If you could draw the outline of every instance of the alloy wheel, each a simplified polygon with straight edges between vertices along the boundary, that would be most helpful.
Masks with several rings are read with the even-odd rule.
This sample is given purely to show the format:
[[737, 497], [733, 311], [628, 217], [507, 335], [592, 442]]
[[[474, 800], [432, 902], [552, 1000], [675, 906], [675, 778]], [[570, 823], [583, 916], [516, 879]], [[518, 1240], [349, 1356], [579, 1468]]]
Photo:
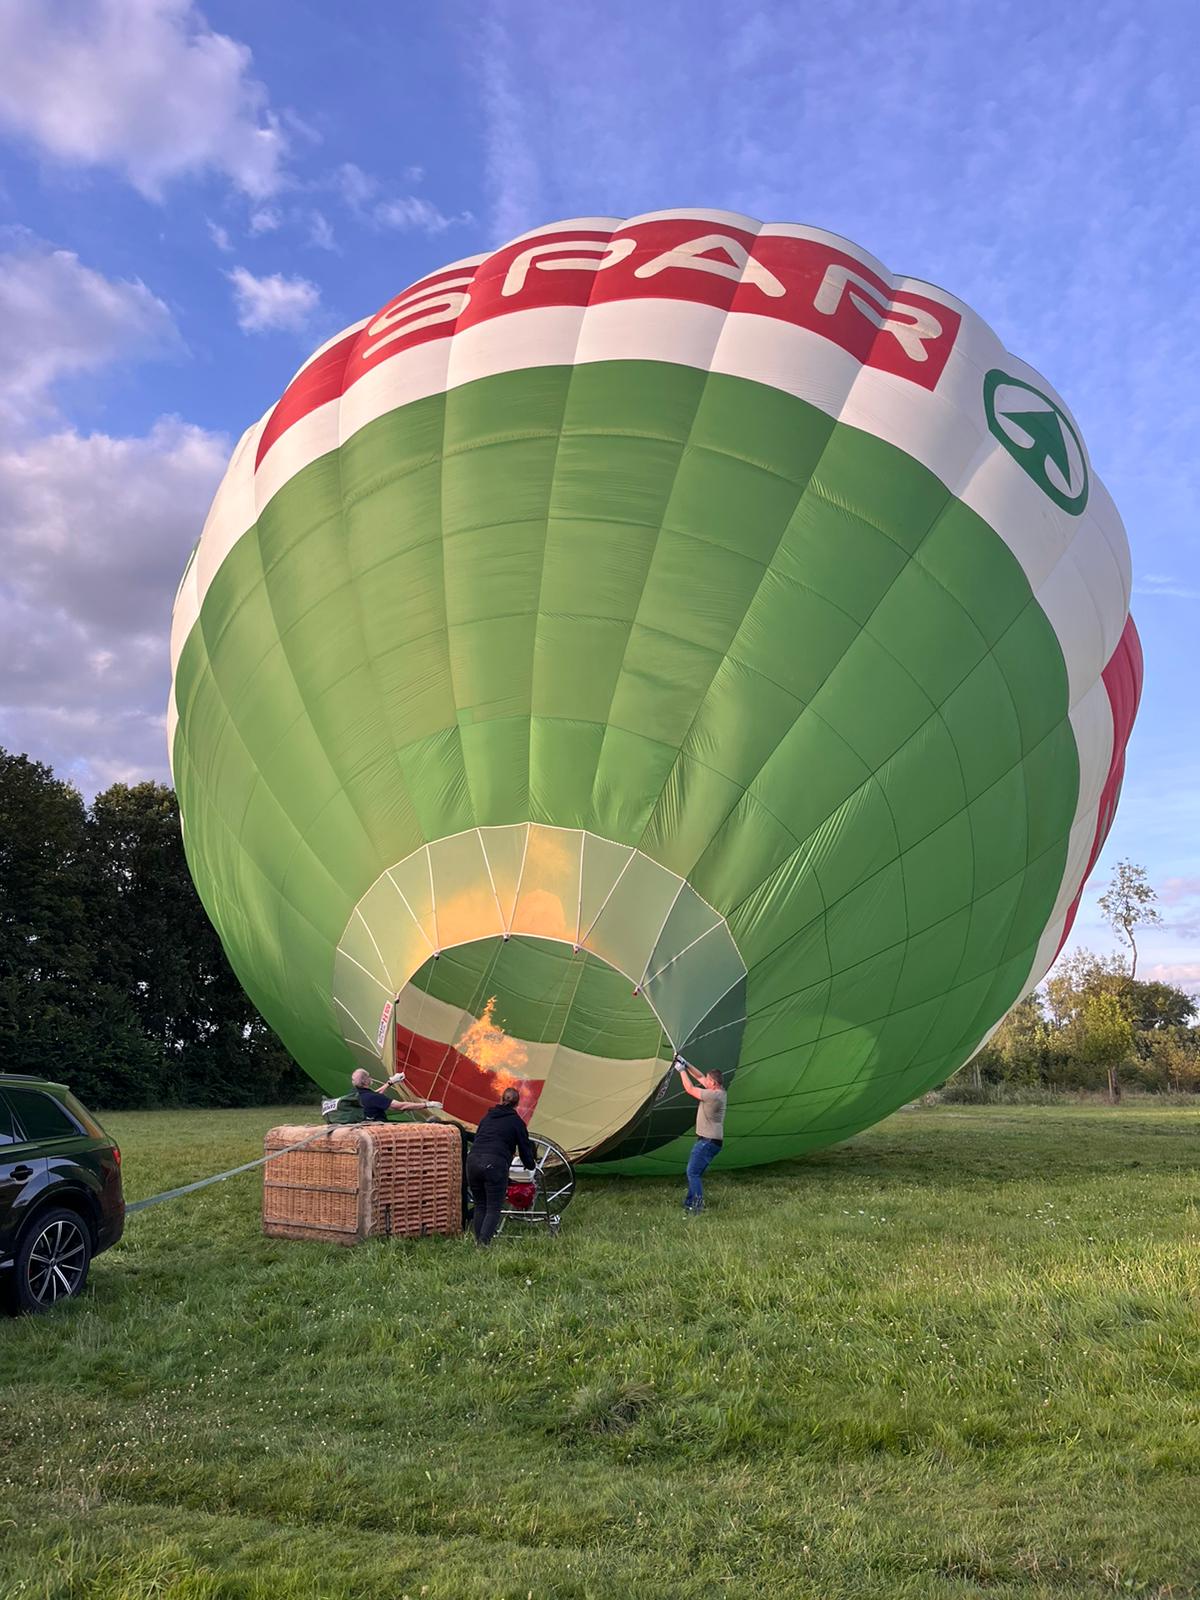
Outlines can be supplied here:
[[49, 1306], [76, 1293], [82, 1284], [88, 1264], [88, 1251], [81, 1225], [60, 1216], [48, 1224], [34, 1241], [28, 1257], [27, 1280], [29, 1296], [40, 1307]]

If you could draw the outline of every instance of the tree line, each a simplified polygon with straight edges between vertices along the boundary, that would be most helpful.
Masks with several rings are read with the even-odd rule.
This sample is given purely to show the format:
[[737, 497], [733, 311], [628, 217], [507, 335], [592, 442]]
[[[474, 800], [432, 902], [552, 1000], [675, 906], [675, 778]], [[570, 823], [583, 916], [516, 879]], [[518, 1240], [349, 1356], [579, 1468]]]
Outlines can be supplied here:
[[[314, 1090], [241, 990], [194, 889], [184, 858], [175, 793], [158, 783], [115, 784], [86, 804], [78, 791], [39, 762], [0, 750], [0, 1063], [7, 1070], [65, 1079], [97, 1109], [168, 1105], [233, 1106], [311, 1098]], [[1200, 1092], [1200, 1036], [1193, 997], [1167, 983], [1137, 979], [1137, 930], [1158, 920], [1154, 893], [1142, 868], [1122, 861], [1099, 904], [1133, 960], [1081, 951], [1061, 959], [1040, 989], [1020, 1002], [952, 1084], [950, 1093], [966, 1096], [1104, 1088], [1114, 1100], [1126, 1085], [1153, 1091]]]
[[1200, 1029], [1193, 1025], [1197, 1005], [1191, 996], [1169, 983], [1134, 979], [1121, 955], [1098, 955], [1082, 949], [1061, 959], [1043, 986], [1013, 1007], [987, 1044], [953, 1080], [954, 1090], [967, 1098], [996, 1092], [1102, 1090], [1115, 1102], [1128, 1087], [1154, 1092], [1200, 1093]]
[[1200, 1028], [1193, 1025], [1198, 1009], [1194, 997], [1170, 983], [1137, 979], [1137, 930], [1162, 922], [1145, 869], [1127, 860], [1119, 862], [1098, 906], [1124, 949], [1108, 955], [1080, 949], [1060, 959], [1040, 988], [1013, 1007], [983, 1049], [957, 1074], [950, 1091], [966, 1098], [1006, 1092], [1104, 1089], [1115, 1103], [1126, 1086], [1153, 1092], [1200, 1093]]
[[311, 1098], [315, 1091], [241, 990], [192, 884], [182, 849], [177, 800], [172, 789], [155, 783], [115, 784], [86, 804], [78, 791], [39, 762], [0, 749], [0, 1062], [4, 1069], [68, 1081], [85, 1102], [99, 1109], [170, 1105], [233, 1106]]

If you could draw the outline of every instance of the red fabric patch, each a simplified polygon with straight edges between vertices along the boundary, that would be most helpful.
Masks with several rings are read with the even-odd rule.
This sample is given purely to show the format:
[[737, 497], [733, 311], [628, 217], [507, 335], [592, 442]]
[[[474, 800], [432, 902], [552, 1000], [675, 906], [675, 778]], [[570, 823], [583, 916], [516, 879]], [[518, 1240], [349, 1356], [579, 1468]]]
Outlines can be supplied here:
[[1068, 911], [1061, 940], [1055, 953], [1056, 958], [1066, 944], [1078, 912], [1084, 887], [1111, 829], [1123, 781], [1127, 743], [1131, 734], [1140, 700], [1144, 674], [1144, 658], [1135, 624], [1130, 615], [1119, 642], [1102, 675], [1109, 699], [1113, 720], [1113, 747], [1110, 765], [1098, 808], [1096, 833], [1086, 869], [1078, 892]]
[[417, 1034], [396, 1022], [396, 1070], [404, 1073], [406, 1083], [420, 1097], [441, 1101], [450, 1115], [475, 1127], [486, 1112], [499, 1101], [502, 1090], [511, 1085], [520, 1091], [518, 1113], [528, 1123], [544, 1087], [544, 1080], [518, 1077], [505, 1071], [494, 1072], [483, 1068], [452, 1045]]
[[390, 300], [364, 328], [340, 341], [297, 376], [275, 408], [259, 441], [256, 467], [283, 432], [320, 405], [345, 393], [359, 377], [401, 351], [460, 332], [507, 313], [549, 306], [580, 307], [634, 300], [675, 300], [764, 317], [802, 327], [841, 347], [860, 363], [895, 374], [929, 390], [935, 389], [957, 338], [962, 316], [951, 306], [909, 289], [894, 290], [857, 257], [821, 241], [779, 235], [757, 236], [729, 223], [684, 217], [620, 226], [612, 234], [593, 228], [555, 228], [501, 248], [477, 266], [449, 267], [428, 275]]

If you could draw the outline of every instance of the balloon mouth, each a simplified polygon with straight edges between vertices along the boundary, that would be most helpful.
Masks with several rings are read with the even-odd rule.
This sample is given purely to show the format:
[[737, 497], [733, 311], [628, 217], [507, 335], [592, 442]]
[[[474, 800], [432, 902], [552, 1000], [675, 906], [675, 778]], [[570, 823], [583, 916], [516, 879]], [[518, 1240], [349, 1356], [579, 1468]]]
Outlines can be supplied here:
[[646, 998], [632, 990], [626, 977], [587, 951], [562, 942], [518, 936], [485, 939], [454, 948], [425, 963], [397, 998], [394, 1025], [395, 1065], [416, 1094], [442, 1103], [448, 1115], [473, 1127], [506, 1089], [517, 1089], [519, 1114], [574, 1156], [583, 1156], [631, 1122], [668, 1072], [675, 1049]]
[[401, 1070], [417, 1093], [445, 1103], [447, 1113], [473, 1126], [506, 1086], [518, 1088], [523, 1112], [539, 1132], [581, 1157], [649, 1150], [684, 1131], [695, 1111], [669, 1069], [676, 1051], [701, 1066], [735, 1070], [745, 1024], [745, 966], [724, 918], [681, 877], [634, 848], [582, 831], [528, 823], [470, 830], [432, 842], [385, 871], [354, 908], [335, 954], [333, 996], [342, 1037], [358, 1062]]

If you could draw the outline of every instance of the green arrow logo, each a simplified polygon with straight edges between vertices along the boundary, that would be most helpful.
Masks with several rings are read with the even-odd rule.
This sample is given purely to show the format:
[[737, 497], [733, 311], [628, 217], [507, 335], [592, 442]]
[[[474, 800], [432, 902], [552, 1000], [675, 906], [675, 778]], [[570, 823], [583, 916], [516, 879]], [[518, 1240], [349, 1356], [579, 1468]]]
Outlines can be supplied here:
[[1086, 506], [1089, 489], [1088, 470], [1081, 440], [1069, 418], [1051, 398], [1024, 381], [995, 368], [986, 374], [984, 385], [984, 404], [988, 427], [1020, 467], [1055, 504], [1070, 515], [1080, 515]]

